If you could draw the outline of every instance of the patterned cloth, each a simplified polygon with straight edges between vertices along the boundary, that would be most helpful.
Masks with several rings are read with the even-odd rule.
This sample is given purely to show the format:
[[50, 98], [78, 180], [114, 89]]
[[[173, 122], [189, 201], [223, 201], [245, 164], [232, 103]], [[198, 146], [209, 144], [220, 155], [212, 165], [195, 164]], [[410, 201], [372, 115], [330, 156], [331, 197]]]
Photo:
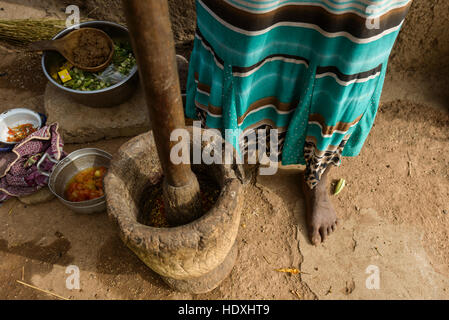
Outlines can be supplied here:
[[[61, 137], [58, 132], [58, 123], [43, 127], [32, 134], [23, 141], [15, 146], [11, 152], [6, 152], [0, 153], [0, 203], [12, 197], [18, 197], [32, 194], [48, 184], [48, 178], [37, 171], [37, 163], [42, 156], [46, 153], [56, 160], [62, 160], [66, 155], [63, 150], [63, 142]], [[42, 164], [41, 168], [47, 172], [51, 171], [55, 164], [47, 159]]]
[[206, 127], [220, 129], [235, 129], [235, 133], [225, 137], [240, 152], [245, 149], [243, 136], [251, 129], [274, 128], [279, 132], [279, 153], [283, 164], [306, 164], [306, 181], [311, 188], [315, 187], [328, 164], [339, 165], [343, 156], [357, 156], [372, 126], [377, 110], [390, 53], [412, 0], [197, 0], [197, 28], [193, 53], [191, 57], [188, 80], [186, 113], [188, 117], [201, 119]]

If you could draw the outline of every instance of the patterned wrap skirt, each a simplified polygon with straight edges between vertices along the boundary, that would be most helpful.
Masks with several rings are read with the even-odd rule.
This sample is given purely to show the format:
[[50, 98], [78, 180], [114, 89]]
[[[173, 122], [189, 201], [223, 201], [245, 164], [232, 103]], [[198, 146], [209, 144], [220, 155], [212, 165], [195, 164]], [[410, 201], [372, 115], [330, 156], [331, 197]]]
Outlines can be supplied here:
[[378, 108], [389, 56], [412, 0], [197, 0], [197, 30], [190, 62], [187, 89], [186, 115], [191, 118], [202, 120], [204, 127], [218, 129], [224, 134], [225, 129], [234, 129], [224, 137], [241, 154], [245, 152], [245, 136], [248, 131], [277, 129], [279, 146], [278, 153], [283, 165], [306, 164], [305, 180], [314, 189], [328, 165], [339, 165], [343, 156], [358, 156], [373, 124]]

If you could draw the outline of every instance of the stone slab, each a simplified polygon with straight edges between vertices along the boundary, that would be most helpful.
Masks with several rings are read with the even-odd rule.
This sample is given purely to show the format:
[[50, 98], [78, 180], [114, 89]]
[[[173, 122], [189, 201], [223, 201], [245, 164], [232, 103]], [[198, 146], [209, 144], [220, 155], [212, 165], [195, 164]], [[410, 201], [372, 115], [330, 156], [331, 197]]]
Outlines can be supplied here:
[[126, 102], [118, 106], [107, 108], [94, 108], [86, 106], [74, 101], [63, 92], [48, 83], [45, 94], [45, 111], [48, 117], [48, 123], [58, 122], [60, 126], [60, 131], [65, 143], [84, 143], [120, 137], [132, 137], [148, 131], [150, 128], [150, 122], [149, 115], [142, 90], [138, 88], [132, 97]]

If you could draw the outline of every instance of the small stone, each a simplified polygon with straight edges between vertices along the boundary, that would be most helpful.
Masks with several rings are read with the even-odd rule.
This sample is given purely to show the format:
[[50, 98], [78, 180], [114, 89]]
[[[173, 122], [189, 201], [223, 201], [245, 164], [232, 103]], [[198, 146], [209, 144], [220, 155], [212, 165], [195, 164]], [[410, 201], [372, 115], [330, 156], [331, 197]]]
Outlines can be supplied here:
[[443, 214], [447, 215], [448, 213], [448, 211], [447, 210], [443, 210]]
[[64, 236], [61, 232], [57, 231], [56, 231], [54, 235], [59, 238], [64, 238]]
[[20, 201], [26, 205], [33, 205], [43, 203], [50, 201], [55, 197], [51, 191], [46, 187], [39, 190], [33, 194], [28, 196], [18, 197], [19, 201]]
[[188, 78], [189, 63], [187, 59], [184, 57], [180, 55], [176, 55], [176, 57], [178, 69], [179, 78], [181, 87], [181, 91], [184, 92], [186, 91], [187, 78]]
[[48, 84], [45, 94], [45, 111], [48, 116], [48, 123], [59, 122], [59, 128], [65, 143], [84, 143], [120, 137], [132, 137], [142, 133], [147, 132], [150, 128], [150, 120], [142, 89], [138, 89], [128, 101], [120, 105], [108, 108], [94, 108], [83, 105], [74, 101], [63, 92], [52, 85]]

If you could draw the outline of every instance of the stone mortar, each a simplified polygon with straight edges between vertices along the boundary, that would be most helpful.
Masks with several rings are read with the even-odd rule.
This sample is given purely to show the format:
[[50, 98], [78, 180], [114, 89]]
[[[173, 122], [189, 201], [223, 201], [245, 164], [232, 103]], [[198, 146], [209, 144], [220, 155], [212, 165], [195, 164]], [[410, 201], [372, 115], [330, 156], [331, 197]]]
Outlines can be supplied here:
[[[193, 222], [182, 226], [170, 228], [154, 228], [139, 223], [138, 218], [144, 192], [149, 186], [159, 183], [163, 176], [156, 149], [152, 132], [148, 132], [133, 139], [121, 147], [117, 155], [114, 159], [105, 180], [105, 190], [109, 216], [117, 225], [121, 239], [149, 267], [162, 276], [166, 277], [165, 282], [184, 292], [187, 284], [195, 282], [197, 286], [191, 286], [191, 292], [204, 292], [212, 289], [218, 285], [230, 271], [229, 265], [233, 266], [236, 254], [229, 254], [234, 244], [238, 231], [242, 206], [243, 187], [240, 181], [236, 177], [230, 165], [193, 165], [192, 170], [208, 172], [214, 178], [221, 188], [220, 196], [213, 208], [201, 217]], [[227, 266], [222, 266], [227, 256], [231, 263], [225, 262]], [[203, 150], [207, 143], [202, 143]]]

